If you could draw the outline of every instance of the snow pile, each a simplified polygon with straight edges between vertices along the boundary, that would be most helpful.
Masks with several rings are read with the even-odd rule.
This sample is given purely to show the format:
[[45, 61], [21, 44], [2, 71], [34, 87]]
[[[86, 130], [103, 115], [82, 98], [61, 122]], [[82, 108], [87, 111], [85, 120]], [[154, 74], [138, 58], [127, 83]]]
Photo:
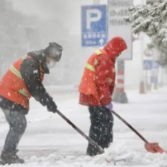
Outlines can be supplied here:
[[[85, 156], [85, 152], [87, 145], [87, 141], [82, 137], [61, 118], [56, 114], [52, 116], [43, 108], [34, 101], [33, 100], [31, 110], [28, 116], [29, 125], [24, 137], [21, 141], [18, 155], [26, 160], [26, 164], [22, 165], [9, 165], [12, 167], [16, 167], [20, 166], [27, 167], [97, 167], [110, 167], [114, 166], [114, 162], [122, 158], [126, 158], [126, 161], [122, 161], [116, 162], [116, 167], [124, 166], [127, 167], [133, 166], [134, 167], [167, 167], [167, 154], [152, 154], [147, 152], [144, 148], [144, 143], [128, 128], [119, 120], [115, 118], [114, 131], [114, 142], [109, 149], [106, 149], [104, 154], [94, 157]], [[135, 92], [128, 92], [129, 104], [124, 105], [120, 104], [114, 104], [115, 111], [116, 111], [138, 130], [149, 142], [159, 142], [160, 146], [167, 150], [167, 124], [166, 120], [167, 116], [167, 107], [166, 103], [167, 99], [167, 87], [163, 88], [144, 95], [140, 95]], [[88, 113], [86, 108], [80, 107], [77, 102], [78, 98], [77, 94], [71, 94], [69, 95], [55, 96], [59, 102], [60, 110], [73, 122], [87, 134], [89, 129], [90, 122]], [[0, 134], [0, 143], [2, 149], [8, 126], [6, 123], [1, 123]]]
[[111, 163], [120, 159], [126, 159], [126, 162], [121, 162], [122, 165], [122, 163], [128, 165], [133, 164], [156, 165], [166, 164], [167, 160], [167, 155], [166, 153], [160, 154], [159, 153], [155, 154], [150, 153], [146, 151], [144, 152], [140, 152], [132, 149], [127, 146], [129, 145], [125, 143], [123, 144], [119, 144], [121, 145], [116, 144], [112, 144], [112, 146], [107, 150], [106, 151], [104, 155], [102, 155], [100, 156], [106, 157], [110, 162]]
[[[124, 144], [112, 144], [109, 149], [106, 149], [104, 154], [93, 157], [86, 156], [81, 154], [77, 154], [69, 155], [53, 153], [47, 156], [38, 157], [36, 156], [29, 157], [25, 157], [26, 163], [27, 161], [26, 166], [53, 166], [66, 167], [64, 166], [82, 167], [86, 167], [91, 166], [89, 167], [98, 166], [106, 166], [111, 165], [109, 166], [114, 166], [114, 164], [123, 166], [136, 165], [150, 165], [150, 166], [154, 165], [160, 167], [165, 167], [167, 160], [167, 155], [166, 153], [160, 154], [154, 154], [146, 152], [141, 152], [134, 150], [130, 149], [126, 143], [122, 143]], [[119, 160], [123, 160], [124, 161], [119, 161]]]

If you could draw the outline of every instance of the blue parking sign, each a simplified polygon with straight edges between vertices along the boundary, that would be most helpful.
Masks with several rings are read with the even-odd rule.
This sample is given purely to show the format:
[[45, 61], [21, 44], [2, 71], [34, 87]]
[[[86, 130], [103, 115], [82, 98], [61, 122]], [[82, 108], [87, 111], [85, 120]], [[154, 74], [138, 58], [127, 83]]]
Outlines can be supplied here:
[[81, 12], [82, 30], [82, 46], [85, 47], [97, 47], [104, 46], [107, 42], [108, 37], [107, 30], [107, 6], [105, 5], [90, 5], [88, 6], [82, 6]]

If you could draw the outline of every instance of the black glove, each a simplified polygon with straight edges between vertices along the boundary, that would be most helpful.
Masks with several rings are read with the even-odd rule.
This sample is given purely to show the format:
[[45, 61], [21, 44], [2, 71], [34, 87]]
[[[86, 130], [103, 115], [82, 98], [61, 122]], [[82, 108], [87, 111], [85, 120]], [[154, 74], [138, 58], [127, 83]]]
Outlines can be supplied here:
[[47, 110], [51, 112], [56, 113], [57, 109], [57, 106], [53, 100], [52, 100], [48, 102], [47, 106]]
[[57, 111], [57, 106], [50, 95], [47, 93], [46, 93], [42, 96], [41, 96], [39, 100], [40, 102], [43, 106], [47, 106], [47, 110], [54, 113]]

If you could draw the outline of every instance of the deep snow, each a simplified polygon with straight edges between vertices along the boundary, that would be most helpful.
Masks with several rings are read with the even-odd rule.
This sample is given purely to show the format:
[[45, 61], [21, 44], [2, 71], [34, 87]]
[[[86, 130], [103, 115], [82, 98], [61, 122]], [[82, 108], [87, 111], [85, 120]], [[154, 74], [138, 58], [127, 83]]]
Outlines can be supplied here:
[[[28, 122], [28, 127], [25, 134], [22, 139], [19, 146], [20, 151], [19, 155], [25, 158], [26, 164], [18, 166], [37, 167], [39, 166], [44, 167], [51, 167], [53, 166], [64, 167], [68, 166], [72, 167], [83, 167], [114, 166], [113, 162], [107, 163], [104, 158], [111, 160], [117, 159], [120, 156], [126, 156], [128, 157], [126, 162], [122, 161], [117, 163], [117, 166], [151, 167], [167, 167], [167, 154], [152, 154], [147, 152], [144, 148], [144, 143], [127, 127], [119, 120], [115, 117], [114, 134], [114, 142], [109, 149], [106, 150], [105, 154], [97, 156], [94, 159], [84, 155], [87, 145], [87, 141], [71, 127], [61, 118], [56, 114], [49, 113], [48, 111], [33, 99], [31, 101], [31, 110], [27, 116]], [[139, 95], [137, 91], [128, 91], [127, 95], [129, 99], [129, 104], [114, 104], [114, 110], [122, 116], [139, 131], [151, 142], [158, 142], [163, 148], [167, 150], [167, 87], [143, 95]], [[52, 87], [50, 91], [58, 105], [60, 110], [83, 131], [88, 134], [90, 122], [89, 121], [89, 114], [86, 107], [80, 106], [78, 103], [78, 93], [73, 92], [65, 94], [66, 93], [61, 94], [61, 90], [57, 93]], [[0, 113], [0, 146], [2, 147], [8, 128], [2, 113]], [[10, 165], [14, 167], [19, 165]]]

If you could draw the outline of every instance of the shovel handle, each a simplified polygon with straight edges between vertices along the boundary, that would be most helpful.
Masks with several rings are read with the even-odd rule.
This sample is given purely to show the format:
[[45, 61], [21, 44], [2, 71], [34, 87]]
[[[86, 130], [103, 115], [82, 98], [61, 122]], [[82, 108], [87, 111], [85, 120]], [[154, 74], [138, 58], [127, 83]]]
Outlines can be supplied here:
[[114, 111], [112, 110], [110, 110], [111, 112], [123, 122], [135, 133], [146, 143], [149, 143], [138, 131], [134, 128], [124, 119], [118, 114]]
[[100, 154], [104, 153], [104, 150], [93, 140], [89, 137], [82, 131], [74, 124], [63, 114], [62, 114], [58, 109], [56, 113], [60, 116], [69, 124], [79, 133], [91, 144], [96, 148], [98, 149], [99, 153], [102, 153]]

